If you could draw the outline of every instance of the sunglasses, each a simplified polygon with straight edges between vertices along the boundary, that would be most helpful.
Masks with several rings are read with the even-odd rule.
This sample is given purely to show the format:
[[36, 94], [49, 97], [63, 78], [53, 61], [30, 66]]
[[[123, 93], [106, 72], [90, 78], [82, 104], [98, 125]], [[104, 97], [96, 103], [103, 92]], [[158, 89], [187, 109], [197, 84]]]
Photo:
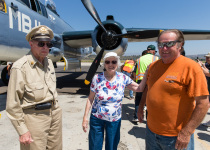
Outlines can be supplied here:
[[159, 42], [158, 41], [158, 46], [159, 48], [163, 48], [164, 46], [168, 47], [168, 48], [173, 46], [177, 43], [181, 41], [170, 41], [168, 42], [161, 42], [163, 43]]
[[105, 64], [110, 64], [110, 62], [113, 64], [117, 64], [117, 61], [105, 61]]
[[38, 42], [38, 46], [40, 47], [44, 47], [45, 45], [45, 43], [48, 48], [52, 48], [53, 44], [51, 43]]

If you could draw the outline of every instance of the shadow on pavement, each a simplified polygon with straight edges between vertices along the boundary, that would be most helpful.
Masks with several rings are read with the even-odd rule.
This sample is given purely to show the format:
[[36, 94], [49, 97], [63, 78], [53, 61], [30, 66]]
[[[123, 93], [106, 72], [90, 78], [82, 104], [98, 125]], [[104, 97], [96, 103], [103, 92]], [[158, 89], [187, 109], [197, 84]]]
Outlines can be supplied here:
[[80, 87], [85, 86], [84, 81], [83, 79], [76, 79], [79, 77], [83, 75], [85, 73], [83, 72], [78, 72], [74, 73], [72, 72], [68, 72], [67, 75], [61, 76], [60, 77], [58, 72], [56, 72], [57, 78], [57, 88], [62, 89], [60, 88], [69, 87]]
[[[205, 133], [197, 133], [199, 139], [204, 140], [208, 142], [210, 142], [210, 135]], [[207, 130], [206, 132], [208, 132]]]
[[206, 131], [206, 128], [208, 127], [206, 127], [201, 124], [195, 129], [202, 131]]
[[0, 111], [2, 111], [6, 109], [6, 95], [1, 94], [0, 97]]
[[[86, 76], [87, 72], [56, 72], [57, 80], [57, 90], [59, 94], [71, 94], [76, 95], [74, 94], [80, 95], [78, 94], [85, 95], [89, 95], [90, 87], [90, 85], [86, 85], [84, 84], [84, 80]], [[101, 72], [97, 72], [96, 74], [100, 73]], [[66, 75], [63, 75], [64, 74]]]
[[129, 134], [135, 136], [137, 138], [145, 139], [145, 133], [146, 129], [143, 127], [134, 126], [128, 133]]
[[[132, 121], [133, 120], [134, 112], [134, 104], [123, 104], [122, 107], [122, 120], [129, 120], [132, 124], [136, 125], [140, 122], [137, 123]], [[145, 123], [146, 123], [146, 121], [142, 122]]]
[[[133, 116], [134, 112], [134, 104], [122, 104], [122, 120], [128, 120], [128, 118], [131, 123], [132, 123]], [[126, 100], [128, 99], [123, 99]]]
[[63, 76], [59, 76], [59, 73], [63, 73], [61, 72], [56, 72], [57, 78], [57, 90], [59, 94], [71, 94], [75, 95], [76, 94], [89, 95], [89, 84], [88, 86], [84, 84], [84, 79], [76, 79], [82, 76], [85, 76], [83, 75], [87, 73], [85, 72], [67, 72], [67, 74]]
[[[122, 107], [122, 120], [127, 120], [134, 125], [138, 125], [140, 123], [138, 122], [139, 123], [133, 122], [132, 122], [134, 110], [134, 104], [123, 104]], [[137, 138], [145, 139], [145, 128], [137, 126], [133, 126], [133, 128], [127, 133], [134, 136]], [[144, 121], [143, 124], [146, 124], [146, 121]], [[123, 99], [126, 100], [128, 99]]]

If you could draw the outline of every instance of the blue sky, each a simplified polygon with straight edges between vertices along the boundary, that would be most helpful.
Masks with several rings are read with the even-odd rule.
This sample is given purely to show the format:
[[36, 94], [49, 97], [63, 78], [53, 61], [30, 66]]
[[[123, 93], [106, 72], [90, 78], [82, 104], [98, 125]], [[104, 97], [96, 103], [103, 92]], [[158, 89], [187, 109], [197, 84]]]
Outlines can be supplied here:
[[[101, 19], [101, 22], [105, 20], [107, 15], [113, 15], [116, 21], [120, 22], [125, 28], [131, 28], [129, 27], [140, 28], [166, 28], [189, 29], [210, 30], [210, 0], [175, 0], [177, 1], [169, 0], [91, 0], [96, 9]], [[87, 11], [82, 4], [81, 0], [54, 0], [57, 10], [61, 17], [63, 19], [68, 23], [76, 30], [93, 30], [97, 24], [91, 17]], [[185, 45], [184, 47], [187, 55], [191, 55], [204, 54], [210, 52], [210, 40], [206, 41], [186, 41]], [[154, 42], [135, 42], [133, 43], [129, 43], [125, 55], [139, 55], [150, 44], [157, 44]]]

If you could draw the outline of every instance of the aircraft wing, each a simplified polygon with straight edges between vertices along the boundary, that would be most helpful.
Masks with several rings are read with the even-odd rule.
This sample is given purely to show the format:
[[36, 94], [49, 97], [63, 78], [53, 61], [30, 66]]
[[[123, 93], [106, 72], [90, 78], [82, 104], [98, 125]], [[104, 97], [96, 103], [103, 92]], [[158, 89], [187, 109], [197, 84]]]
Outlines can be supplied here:
[[[128, 38], [128, 42], [147, 42], [156, 41], [157, 39], [158, 34], [163, 30], [168, 30], [166, 29], [155, 29], [139, 28], [126, 28], [126, 30], [128, 34], [134, 32], [142, 31], [146, 31], [149, 33], [148, 36], [147, 38], [147, 36], [143, 36], [143, 37], [138, 35], [138, 36], [130, 38]], [[210, 38], [210, 30], [194, 30], [178, 29], [181, 30], [183, 33], [186, 41], [187, 40], [209, 40]], [[151, 33], [150, 33], [147, 31], [151, 31]]]
[[63, 41], [69, 46], [75, 48], [87, 47], [91, 47], [92, 45], [92, 41], [91, 34], [93, 31], [91, 30], [87, 30], [89, 31], [76, 31], [64, 32], [63, 35]]
[[[92, 45], [92, 39], [91, 35], [93, 31], [94, 30], [89, 30], [87, 31], [78, 31], [64, 32], [63, 35], [63, 39], [65, 43], [71, 47], [76, 48], [87, 47], [91, 47]], [[156, 41], [157, 39], [157, 37], [162, 30], [168, 30], [166, 29], [161, 29], [135, 28], [126, 28], [127, 33], [128, 35], [133, 33], [134, 32], [140, 32], [137, 36], [129, 36], [128, 38], [128, 42], [149, 42]], [[183, 33], [186, 41], [187, 40], [210, 40], [210, 30], [196, 30], [178, 29], [181, 30]], [[144, 32], [142, 31], [147, 31], [147, 36], [142, 36], [141, 37], [141, 31], [143, 35]], [[150, 31], [152, 32], [149, 32]]]

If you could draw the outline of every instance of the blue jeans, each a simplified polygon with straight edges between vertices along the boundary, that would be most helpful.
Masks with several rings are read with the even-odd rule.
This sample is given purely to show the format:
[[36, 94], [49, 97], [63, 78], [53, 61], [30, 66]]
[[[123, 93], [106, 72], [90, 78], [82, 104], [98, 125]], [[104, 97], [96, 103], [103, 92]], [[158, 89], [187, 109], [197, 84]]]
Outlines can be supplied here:
[[[131, 75], [132, 74], [125, 71], [122, 71], [122, 73], [130, 77]], [[133, 95], [133, 91], [131, 90], [129, 90], [129, 95], [132, 99]]]
[[[147, 126], [146, 129], [146, 150], [175, 150], [175, 145], [177, 138], [177, 136], [170, 137], [168, 136], [163, 136], [153, 133]], [[188, 145], [187, 150], [194, 150], [194, 134], [192, 134], [190, 140], [189, 144]]]
[[120, 135], [121, 119], [117, 120], [118, 121], [111, 122], [104, 120], [99, 119], [94, 116], [91, 113], [90, 122], [89, 140], [89, 150], [102, 150], [104, 135], [104, 128], [106, 133], [105, 142], [105, 150], [117, 150], [118, 144], [120, 139]]

